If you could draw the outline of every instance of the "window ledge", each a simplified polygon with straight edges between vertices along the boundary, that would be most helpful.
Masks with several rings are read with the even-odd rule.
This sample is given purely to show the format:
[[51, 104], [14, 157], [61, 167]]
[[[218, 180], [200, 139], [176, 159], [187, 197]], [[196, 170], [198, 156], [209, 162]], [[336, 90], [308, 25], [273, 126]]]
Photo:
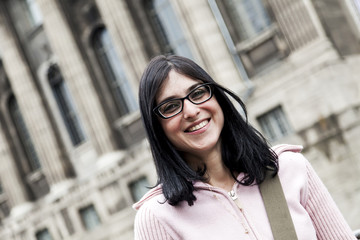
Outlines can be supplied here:
[[273, 24], [268, 28], [263, 31], [256, 36], [252, 38], [242, 41], [237, 44], [236, 45], [236, 49], [239, 53], [246, 52], [251, 49], [256, 47], [263, 43], [265, 41], [271, 38], [275, 35], [277, 30], [277, 26], [274, 24]]
[[0, 193], [0, 203], [6, 202], [8, 199], [5, 193]]
[[120, 118], [115, 122], [115, 126], [118, 128], [131, 125], [132, 123], [140, 119], [141, 121], [141, 115], [139, 110], [138, 110], [124, 116]]
[[50, 189], [46, 178], [44, 174], [42, 169], [39, 169], [27, 175], [27, 182], [35, 198], [37, 199], [42, 197], [48, 193]]
[[114, 124], [114, 128], [118, 134], [119, 140], [124, 147], [128, 147], [140, 141], [145, 138], [145, 130], [143, 126], [140, 111], [135, 111], [117, 120]]

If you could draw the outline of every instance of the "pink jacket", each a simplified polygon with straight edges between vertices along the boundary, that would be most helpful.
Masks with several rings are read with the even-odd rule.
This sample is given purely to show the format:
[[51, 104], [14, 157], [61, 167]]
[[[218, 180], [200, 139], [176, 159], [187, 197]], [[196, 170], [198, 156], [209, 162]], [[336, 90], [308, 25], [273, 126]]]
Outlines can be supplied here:
[[[192, 207], [188, 206], [187, 202], [182, 202], [176, 207], [172, 206], [166, 202], [160, 187], [152, 189], [137, 203], [133, 207], [138, 210], [135, 220], [135, 240], [200, 240], [204, 239], [211, 240], [229, 239], [234, 240], [256, 239], [267, 240], [273, 239], [272, 233], [258, 186], [245, 186], [235, 183], [232, 192], [236, 194], [241, 205], [235, 203], [226, 191], [202, 182], [196, 182], [194, 185], [196, 190], [194, 193], [197, 199]], [[279, 157], [279, 176], [299, 240], [325, 239], [330, 240], [356, 239], [325, 187], [307, 160], [300, 153], [302, 146], [280, 145], [274, 148]], [[244, 175], [240, 174], [238, 180]]]

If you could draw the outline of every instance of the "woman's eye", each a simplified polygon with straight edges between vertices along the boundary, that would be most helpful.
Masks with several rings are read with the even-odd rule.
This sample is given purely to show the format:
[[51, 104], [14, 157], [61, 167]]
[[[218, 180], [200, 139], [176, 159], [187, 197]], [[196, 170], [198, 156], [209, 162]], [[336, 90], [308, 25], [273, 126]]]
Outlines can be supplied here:
[[206, 93], [206, 90], [203, 88], [201, 88], [196, 90], [191, 94], [190, 98], [194, 100], [202, 98]]
[[171, 102], [164, 104], [161, 108], [162, 113], [163, 113], [167, 114], [172, 113], [176, 111], [180, 108], [180, 104], [176, 102]]

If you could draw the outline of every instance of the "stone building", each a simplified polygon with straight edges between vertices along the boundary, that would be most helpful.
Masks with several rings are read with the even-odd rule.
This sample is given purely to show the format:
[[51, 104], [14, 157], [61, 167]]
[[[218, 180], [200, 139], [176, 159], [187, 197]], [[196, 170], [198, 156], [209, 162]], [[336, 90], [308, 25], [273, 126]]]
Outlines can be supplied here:
[[157, 179], [140, 117], [137, 101], [139, 79], [150, 58], [161, 53], [174, 53], [192, 58], [207, 70], [216, 80], [241, 96], [247, 105], [251, 124], [263, 132], [272, 144], [284, 142], [303, 145], [305, 154], [319, 174], [352, 228], [360, 229], [360, 183], [358, 175], [360, 168], [360, 19], [360, 0], [355, 0], [175, 0], [1, 0], [0, 8], [0, 240], [91, 239], [98, 240], [133, 239], [133, 223], [135, 212], [131, 207]]

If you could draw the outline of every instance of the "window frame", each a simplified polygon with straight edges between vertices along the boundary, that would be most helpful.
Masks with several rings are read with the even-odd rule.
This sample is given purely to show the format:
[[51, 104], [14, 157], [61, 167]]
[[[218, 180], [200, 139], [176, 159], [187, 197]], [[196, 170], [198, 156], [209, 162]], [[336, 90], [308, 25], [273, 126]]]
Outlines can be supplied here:
[[[38, 240], [52, 240], [53, 238], [49, 230], [47, 229], [49, 228], [45, 228], [41, 229], [37, 231], [36, 230], [35, 237]], [[45, 237], [47, 238], [43, 238], [43, 236], [41, 235], [45, 233], [46, 234]], [[40, 236], [41, 238], [38, 237]]]
[[[149, 190], [148, 186], [150, 186], [148, 179], [146, 176], [142, 176], [132, 181], [128, 184], [129, 191], [130, 191], [133, 202], [136, 202], [140, 200], [145, 193]], [[135, 188], [137, 189], [134, 189]]]
[[67, 131], [70, 139], [73, 146], [78, 146], [86, 142], [86, 136], [76, 110], [75, 104], [68, 89], [65, 81], [62, 76], [61, 72], [57, 64], [51, 64], [47, 70], [46, 76], [55, 102]]
[[[100, 217], [94, 205], [95, 204], [90, 204], [80, 208], [79, 209], [78, 211], [82, 224], [86, 231], [91, 231], [93, 230], [102, 224], [101, 218]], [[84, 213], [88, 214], [86, 213], [96, 214], [91, 216], [92, 217], [96, 217], [91, 219], [92, 220], [96, 219], [97, 223], [94, 225], [88, 225], [91, 223], [86, 221], [86, 216], [84, 216]], [[88, 211], [91, 209], [91, 210], [89, 213]]]
[[107, 87], [112, 96], [112, 98], [121, 117], [125, 116], [131, 113], [136, 111], [138, 108], [137, 102], [127, 75], [126, 70], [122, 61], [120, 57], [115, 50], [115, 46], [112, 41], [111, 37], [108, 31], [105, 27], [97, 27], [91, 35], [90, 39], [92, 50], [94, 51], [96, 59], [105, 78]]
[[344, 2], [346, 6], [349, 13], [349, 17], [351, 18], [352, 27], [354, 28], [354, 33], [359, 41], [360, 39], [360, 0], [345, 0]]
[[[192, 59], [194, 58], [190, 46], [183, 28], [171, 3], [169, 0], [162, 0], [158, 3], [159, 0], [149, 0], [144, 2], [144, 7], [147, 17], [155, 36], [159, 43], [161, 50], [161, 54], [174, 54], [184, 56]], [[172, 30], [177, 29], [174, 31]]]
[[[248, 76], [251, 77], [262, 71], [275, 62], [285, 57], [289, 54], [289, 49], [282, 36], [275, 20], [274, 15], [270, 6], [262, 0], [258, 0], [262, 7], [269, 21], [268, 26], [250, 38], [243, 40], [240, 39], [238, 30], [233, 27], [235, 19], [232, 19], [228, 13], [228, 8], [223, 0], [213, 0], [220, 13], [221, 17], [225, 24], [226, 28], [229, 33], [235, 47], [236, 51], [240, 58], [246, 70]], [[238, 3], [242, 5], [242, 2]]]
[[25, 122], [15, 96], [11, 95], [8, 100], [7, 105], [8, 103], [8, 111], [13, 124], [16, 130], [16, 133], [19, 138], [21, 146], [25, 154], [29, 171], [32, 172], [38, 171], [42, 168], [38, 153], [37, 153], [36, 149]]
[[290, 135], [292, 133], [292, 129], [290, 124], [284, 111], [281, 105], [279, 105], [262, 114], [257, 117], [257, 120], [263, 132], [267, 139], [274, 142], [279, 140]]

